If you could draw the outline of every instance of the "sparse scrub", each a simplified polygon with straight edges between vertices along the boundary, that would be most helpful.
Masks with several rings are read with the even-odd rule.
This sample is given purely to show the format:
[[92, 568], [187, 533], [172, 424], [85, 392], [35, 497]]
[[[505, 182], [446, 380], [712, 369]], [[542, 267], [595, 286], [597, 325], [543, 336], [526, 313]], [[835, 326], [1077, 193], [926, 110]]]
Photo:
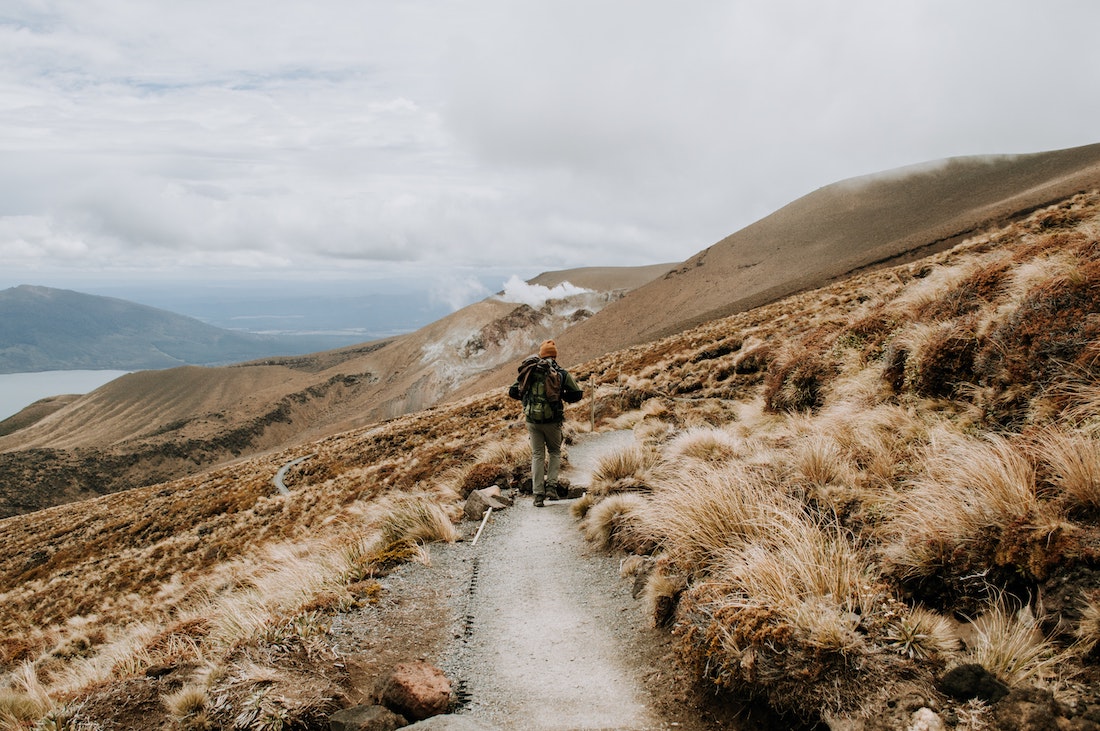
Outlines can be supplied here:
[[[1094, 593], [1082, 596], [1073, 654], [1056, 650], [1028, 619], [997, 608], [980, 622], [982, 636], [960, 657], [951, 620], [1004, 587], [1027, 602], [1052, 570], [1095, 560], [1100, 419], [1098, 196], [1091, 194], [907, 266], [875, 271], [584, 364], [589, 394], [597, 394], [594, 423], [635, 429], [636, 446], [602, 465], [601, 484], [570, 508], [598, 543], [648, 553], [660, 548], [643, 600], [657, 625], [672, 620], [682, 653], [718, 686], [815, 719], [872, 709], [900, 681], [922, 686], [934, 671], [973, 659], [1025, 686], [1096, 661], [1100, 637], [1100, 603]], [[407, 560], [427, 559], [422, 542], [454, 539], [453, 513], [460, 487], [486, 484], [499, 467], [518, 485], [530, 462], [529, 445], [499, 392], [324, 439], [311, 447], [318, 455], [291, 472], [292, 496], [274, 496], [270, 475], [302, 450], [247, 459], [181, 480], [0, 522], [0, 657], [8, 690], [0, 694], [0, 721], [30, 726], [61, 698], [74, 700], [134, 682], [151, 666], [172, 666], [194, 694], [158, 709], [187, 729], [324, 725], [316, 700], [340, 694], [316, 672], [329, 664], [326, 629], [332, 615], [377, 603], [383, 589], [375, 578]], [[987, 707], [955, 707], [959, 729], [992, 722]], [[939, 611], [899, 604], [897, 582], [908, 596]], [[170, 723], [150, 710], [150, 725]]]

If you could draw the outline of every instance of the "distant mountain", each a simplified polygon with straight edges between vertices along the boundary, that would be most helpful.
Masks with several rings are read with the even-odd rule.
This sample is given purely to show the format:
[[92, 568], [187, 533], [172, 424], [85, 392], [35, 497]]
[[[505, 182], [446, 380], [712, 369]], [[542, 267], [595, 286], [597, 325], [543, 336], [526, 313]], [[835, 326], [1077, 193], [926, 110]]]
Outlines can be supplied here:
[[385, 339], [307, 355], [260, 358], [221, 367], [181, 367], [130, 373], [72, 401], [41, 402], [0, 423], [0, 517], [172, 478], [240, 456], [414, 412], [435, 405], [468, 378], [530, 354], [542, 340], [562, 332], [669, 269], [669, 264], [644, 267], [569, 270], [541, 275], [531, 282], [550, 288], [568, 280], [584, 290], [532, 306], [493, 296], [468, 306], [414, 332]]
[[51, 370], [89, 369], [139, 370], [166, 368], [183, 365], [218, 365], [278, 355], [291, 355], [333, 347], [322, 338], [312, 339], [263, 336], [220, 329], [192, 318], [124, 300], [38, 286], [22, 285], [0, 291], [0, 373], [31, 372]]

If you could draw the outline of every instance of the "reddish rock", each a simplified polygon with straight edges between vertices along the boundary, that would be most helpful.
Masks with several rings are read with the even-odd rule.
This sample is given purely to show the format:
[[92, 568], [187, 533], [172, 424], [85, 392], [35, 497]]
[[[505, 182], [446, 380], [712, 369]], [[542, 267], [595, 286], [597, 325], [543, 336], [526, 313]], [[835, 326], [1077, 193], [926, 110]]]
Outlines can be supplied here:
[[441, 670], [425, 662], [410, 662], [397, 664], [383, 689], [382, 701], [386, 706], [410, 720], [417, 721], [445, 713], [450, 705], [451, 683]]

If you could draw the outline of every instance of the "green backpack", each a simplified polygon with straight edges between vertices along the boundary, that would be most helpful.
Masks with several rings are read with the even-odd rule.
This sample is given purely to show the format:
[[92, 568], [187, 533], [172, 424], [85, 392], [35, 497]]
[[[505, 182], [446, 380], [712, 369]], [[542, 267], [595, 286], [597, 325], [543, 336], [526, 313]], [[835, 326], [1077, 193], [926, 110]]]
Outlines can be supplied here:
[[563, 376], [560, 368], [552, 360], [531, 356], [523, 361], [519, 368], [520, 392], [525, 416], [527, 420], [536, 423], [549, 423], [559, 421], [563, 418], [564, 407], [561, 396]]

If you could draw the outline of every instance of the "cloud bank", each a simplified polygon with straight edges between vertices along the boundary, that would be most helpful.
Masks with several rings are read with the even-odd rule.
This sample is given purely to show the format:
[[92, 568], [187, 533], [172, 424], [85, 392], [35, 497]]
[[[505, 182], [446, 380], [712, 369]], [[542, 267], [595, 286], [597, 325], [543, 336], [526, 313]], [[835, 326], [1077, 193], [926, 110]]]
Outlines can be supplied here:
[[370, 0], [138, 3], [123, 0], [11, 0], [0, 14], [0, 271], [5, 284], [40, 281], [48, 272], [256, 276], [273, 272], [378, 277], [396, 269], [500, 268], [522, 272], [681, 260], [813, 189], [844, 179], [957, 155], [1036, 152], [1098, 142], [1100, 71], [1093, 50], [1100, 5], [1086, 0], [934, 0], [893, 3], [873, 1], [673, 4], [662, 0], [408, 1]]

